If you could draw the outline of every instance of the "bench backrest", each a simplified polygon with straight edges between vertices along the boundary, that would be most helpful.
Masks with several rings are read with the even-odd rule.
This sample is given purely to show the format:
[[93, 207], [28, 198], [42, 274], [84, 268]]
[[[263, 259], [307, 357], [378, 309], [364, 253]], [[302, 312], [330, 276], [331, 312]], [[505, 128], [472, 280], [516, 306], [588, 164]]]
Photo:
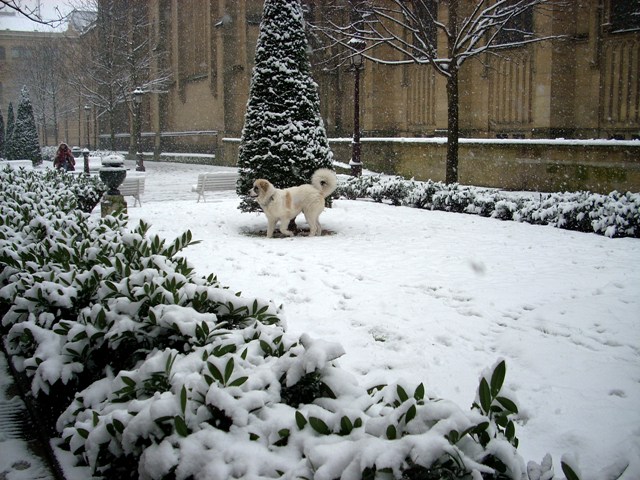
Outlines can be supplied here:
[[196, 187], [196, 191], [205, 191], [210, 189], [225, 188], [234, 188], [238, 175], [236, 172], [215, 172], [213, 173], [207, 173], [199, 174]]
[[123, 182], [119, 188], [120, 194], [124, 196], [139, 195], [144, 193], [145, 177], [127, 177]]

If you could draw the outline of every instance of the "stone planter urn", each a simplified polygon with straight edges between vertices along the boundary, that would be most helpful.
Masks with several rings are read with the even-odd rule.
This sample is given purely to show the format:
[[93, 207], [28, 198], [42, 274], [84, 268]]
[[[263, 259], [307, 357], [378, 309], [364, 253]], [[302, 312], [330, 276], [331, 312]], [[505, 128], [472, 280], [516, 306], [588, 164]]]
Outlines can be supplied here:
[[125, 201], [119, 190], [120, 186], [126, 177], [126, 170], [124, 167], [124, 157], [120, 155], [110, 155], [102, 158], [102, 166], [99, 171], [100, 180], [109, 188], [105, 194], [101, 203], [101, 213], [102, 217], [109, 215], [113, 215], [120, 211], [126, 212], [127, 206]]
[[126, 171], [124, 167], [124, 158], [120, 155], [108, 155], [102, 159], [102, 166], [99, 171], [100, 178], [107, 186], [109, 190], [105, 193], [108, 195], [120, 195], [120, 191], [118, 189], [126, 177]]

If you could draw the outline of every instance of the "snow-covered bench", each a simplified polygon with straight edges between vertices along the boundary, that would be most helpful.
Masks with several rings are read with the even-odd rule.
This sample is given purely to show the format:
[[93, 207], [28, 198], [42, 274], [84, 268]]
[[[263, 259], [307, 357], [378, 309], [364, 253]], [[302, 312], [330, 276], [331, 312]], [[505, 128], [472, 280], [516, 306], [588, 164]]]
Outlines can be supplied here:
[[235, 171], [221, 171], [219, 172], [215, 172], [199, 174], [198, 177], [197, 184], [192, 186], [192, 191], [198, 193], [198, 203], [201, 197], [206, 202], [205, 192], [212, 191], [222, 191], [235, 189], [238, 177], [238, 173]]
[[123, 196], [134, 196], [134, 208], [137, 204], [141, 207], [141, 200], [140, 196], [144, 193], [145, 181], [145, 176], [133, 176], [127, 177], [125, 179], [119, 188], [120, 194]]

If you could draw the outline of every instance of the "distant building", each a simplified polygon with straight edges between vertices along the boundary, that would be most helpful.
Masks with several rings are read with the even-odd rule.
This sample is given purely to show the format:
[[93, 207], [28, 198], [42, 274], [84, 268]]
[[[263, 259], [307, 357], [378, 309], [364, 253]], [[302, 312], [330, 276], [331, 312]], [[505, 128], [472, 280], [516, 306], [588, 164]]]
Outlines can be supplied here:
[[53, 9], [50, 1], [46, 5], [46, 12], [41, 2], [23, 3], [29, 11], [45, 20], [53, 19], [51, 25], [45, 25], [32, 22], [23, 15], [8, 7], [0, 8], [0, 107], [6, 120], [8, 104], [13, 103], [15, 111], [19, 103], [22, 88], [25, 84], [28, 88], [42, 144], [53, 144], [63, 140], [73, 145], [80, 145], [85, 129], [83, 122], [87, 122], [81, 107], [82, 103], [75, 93], [67, 91], [62, 92], [56, 100], [58, 108], [57, 112], [50, 103], [53, 99], [43, 100], [47, 92], [34, 82], [35, 73], [38, 68], [48, 68], [44, 62], [58, 62], [52, 68], [63, 70], [68, 67], [65, 53], [70, 42], [77, 41], [78, 37], [95, 18], [96, 13], [74, 10], [64, 18], [62, 12]]
[[[512, 48], [499, 57], [481, 57], [464, 65], [460, 81], [460, 127], [462, 136], [485, 138], [636, 138], [640, 137], [640, 18], [637, 0], [575, 0], [567, 8], [536, 11], [531, 19], [537, 31], [567, 37], [561, 41], [553, 41]], [[239, 137], [242, 128], [263, 4], [263, 0], [222, 0], [200, 1], [150, 0], [138, 4], [148, 18], [147, 36], [150, 44], [166, 53], [166, 63], [174, 77], [167, 91], [144, 95], [142, 107], [142, 135], [145, 151], [215, 152], [224, 137]], [[362, 75], [360, 110], [363, 136], [441, 136], [447, 129], [445, 81], [428, 66], [400, 66], [376, 65], [366, 61]], [[353, 75], [348, 66], [327, 70], [320, 63], [322, 53], [314, 52], [312, 59], [321, 97], [321, 110], [329, 137], [349, 137], [353, 129]], [[25, 61], [25, 47], [57, 38], [58, 33], [13, 32], [0, 29], [0, 106], [5, 113], [9, 100], [16, 101], [21, 87], [14, 77], [15, 65]], [[82, 145], [84, 99], [77, 98], [68, 112], [66, 140]], [[129, 149], [132, 106], [123, 104], [116, 113], [119, 148]], [[69, 14], [69, 33], [79, 36], [93, 19], [86, 11]], [[96, 123], [104, 146], [110, 134], [104, 112], [91, 109], [92, 125]], [[312, 20], [320, 20], [323, 2], [304, 0]], [[439, 14], [446, 15], [446, 2], [437, 2], [440, 6]]]
[[[464, 65], [460, 85], [460, 125], [463, 136], [491, 138], [638, 138], [640, 132], [640, 16], [630, 11], [640, 3], [623, 0], [582, 0], [569, 3], [569, 8], [535, 11], [532, 20], [536, 28], [547, 34], [565, 35], [566, 39], [513, 48], [499, 57], [483, 57]], [[169, 54], [175, 80], [168, 93], [146, 99], [148, 109], [143, 130], [147, 132], [172, 132], [174, 140], [181, 131], [192, 135], [179, 140], [180, 148], [206, 151], [216, 149], [212, 139], [204, 135], [200, 138], [194, 133], [217, 131], [219, 136], [239, 136], [242, 129], [263, 0], [184, 2], [156, 0], [148, 2], [151, 35], [158, 35]], [[440, 136], [447, 129], [445, 82], [428, 66], [391, 66], [366, 63], [362, 77], [361, 126], [364, 136]], [[329, 135], [333, 137], [350, 136], [353, 123], [353, 75], [347, 67], [328, 71], [318, 67], [314, 75], [320, 89], [322, 112]], [[307, 1], [311, 12], [319, 20], [321, 5]]]

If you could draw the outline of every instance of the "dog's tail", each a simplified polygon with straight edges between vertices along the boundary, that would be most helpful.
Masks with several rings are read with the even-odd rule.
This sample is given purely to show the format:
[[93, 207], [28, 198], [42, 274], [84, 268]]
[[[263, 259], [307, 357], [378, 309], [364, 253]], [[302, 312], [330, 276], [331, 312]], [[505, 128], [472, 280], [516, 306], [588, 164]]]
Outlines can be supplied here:
[[334, 171], [326, 168], [322, 168], [315, 171], [311, 179], [311, 183], [314, 187], [320, 191], [324, 198], [328, 197], [337, 187], [337, 177]]

